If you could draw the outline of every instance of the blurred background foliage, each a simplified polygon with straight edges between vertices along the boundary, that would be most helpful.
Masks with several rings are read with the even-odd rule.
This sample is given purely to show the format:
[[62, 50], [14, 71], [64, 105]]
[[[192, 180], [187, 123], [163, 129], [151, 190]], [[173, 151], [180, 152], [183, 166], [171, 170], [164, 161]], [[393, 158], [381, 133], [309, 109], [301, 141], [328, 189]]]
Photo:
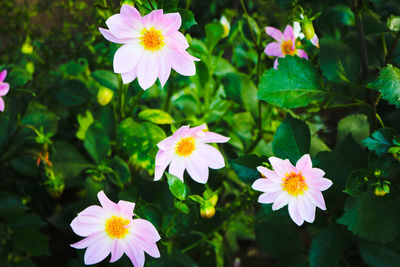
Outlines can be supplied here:
[[[400, 261], [399, 149], [400, 114], [395, 106], [399, 104], [398, 90], [400, 57], [399, 30], [400, 4], [394, 0], [349, 1], [237, 0], [152, 0], [132, 1], [144, 16], [154, 8], [163, 8], [165, 12], [180, 12], [183, 20], [182, 29], [190, 43], [190, 53], [199, 58], [196, 77], [182, 77], [173, 72], [163, 90], [158, 83], [144, 92], [135, 81], [126, 87], [112, 71], [113, 56], [118, 46], [105, 40], [98, 30], [111, 15], [119, 12], [121, 2], [113, 0], [1, 0], [0, 5], [0, 68], [9, 70], [10, 93], [6, 97], [6, 109], [0, 116], [0, 266], [83, 266], [83, 251], [70, 248], [69, 244], [79, 240], [68, 226], [76, 214], [88, 205], [97, 204], [96, 192], [103, 190], [115, 201], [122, 199], [136, 202], [135, 213], [153, 223], [163, 239], [158, 243], [161, 259], [146, 258], [147, 266], [356, 266], [396, 266]], [[285, 208], [273, 213], [270, 206], [257, 203], [258, 193], [251, 190], [251, 183], [260, 176], [255, 169], [273, 155], [295, 161], [304, 153], [310, 153], [316, 166], [324, 170], [335, 185], [325, 193], [327, 212], [317, 210], [316, 222], [298, 227], [291, 221]], [[227, 160], [227, 168], [210, 172], [209, 183], [205, 186], [186, 178], [184, 186], [172, 177], [153, 183], [154, 160], [157, 149], [156, 144], [182, 125], [198, 125], [206, 122], [209, 129], [230, 137], [230, 142], [219, 147]], [[290, 57], [279, 61], [280, 70], [270, 70], [274, 61], [262, 52], [271, 39], [263, 30], [266, 25], [281, 29], [299, 19], [301, 7], [312, 15], [321, 12], [313, 24], [320, 39], [320, 49], [316, 49], [308, 41], [302, 42], [310, 57], [310, 62]], [[223, 14], [230, 22], [230, 33], [218, 22]], [[207, 201], [209, 210], [215, 209], [215, 216], [205, 215], [203, 201]], [[294, 90], [303, 83], [309, 92], [300, 95]], [[126, 256], [112, 266], [130, 266]], [[283, 88], [282, 83], [286, 79], [293, 88]], [[365, 32], [360, 39], [360, 24]]]

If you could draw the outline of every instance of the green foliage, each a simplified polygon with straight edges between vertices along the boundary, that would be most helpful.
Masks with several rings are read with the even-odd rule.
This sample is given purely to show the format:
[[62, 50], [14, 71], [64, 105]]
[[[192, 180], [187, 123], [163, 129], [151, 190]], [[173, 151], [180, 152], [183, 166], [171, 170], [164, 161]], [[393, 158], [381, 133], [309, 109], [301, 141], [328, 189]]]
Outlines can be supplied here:
[[349, 176], [347, 180], [344, 192], [348, 194], [353, 197], [357, 197], [364, 193], [366, 193], [368, 189], [368, 179], [364, 170], [356, 170], [358, 171], [353, 171]]
[[393, 129], [389, 128], [381, 128], [373, 133], [370, 137], [367, 138], [362, 141], [363, 144], [368, 147], [369, 150], [373, 151], [379, 156], [381, 156], [387, 152], [392, 145], [392, 141], [395, 133]]
[[166, 173], [167, 178], [169, 187], [169, 189], [174, 196], [178, 199], [181, 200], [185, 200], [186, 198], [187, 192], [185, 184], [178, 178], [172, 174]]
[[149, 121], [156, 124], [170, 124], [174, 122], [173, 118], [167, 113], [165, 111], [156, 109], [148, 109], [141, 111], [138, 115], [140, 119]]
[[382, 98], [386, 100], [391, 104], [399, 108], [400, 106], [400, 71], [398, 68], [394, 67], [390, 63], [386, 67], [381, 70], [378, 78], [367, 86], [374, 88], [378, 90], [382, 93]]
[[346, 117], [339, 122], [338, 126], [337, 143], [341, 143], [349, 133], [351, 133], [353, 138], [357, 141], [361, 141], [368, 137], [369, 135], [369, 125], [368, 121], [367, 116], [366, 116], [362, 114], [354, 114], [356, 115], [351, 115]]
[[97, 164], [101, 164], [102, 161], [106, 159], [108, 152], [110, 148], [110, 141], [106, 131], [100, 123], [94, 122], [89, 128], [85, 136], [84, 145], [87, 151], [93, 159]]
[[92, 73], [91, 72], [91, 76], [101, 85], [114, 91], [117, 91], [119, 87], [119, 83], [117, 75], [110, 71], [104, 70], [98, 70]]
[[324, 99], [326, 92], [324, 92], [321, 85], [316, 71], [313, 65], [305, 59], [294, 56], [295, 57], [286, 57], [282, 59], [279, 59], [279, 70], [271, 69], [265, 71], [260, 80], [258, 98], [269, 103], [276, 105], [283, 108], [291, 108], [304, 107], [315, 101], [320, 101]]
[[264, 162], [268, 162], [266, 157], [260, 157], [256, 155], [250, 154], [249, 154], [230, 161], [230, 163], [232, 167], [237, 175], [239, 179], [246, 183], [251, 184], [257, 179], [261, 177], [260, 173], [255, 169], [259, 166], [262, 166]]

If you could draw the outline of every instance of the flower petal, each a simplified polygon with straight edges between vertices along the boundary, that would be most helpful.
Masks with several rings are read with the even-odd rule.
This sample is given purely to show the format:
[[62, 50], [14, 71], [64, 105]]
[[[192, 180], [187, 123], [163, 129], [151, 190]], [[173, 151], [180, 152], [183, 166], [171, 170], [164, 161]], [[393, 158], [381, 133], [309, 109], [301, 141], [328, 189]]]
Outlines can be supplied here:
[[204, 132], [204, 135], [203, 135], [197, 139], [199, 142], [206, 143], [225, 143], [229, 141], [231, 139], [228, 137], [226, 137], [222, 135], [212, 132]]
[[86, 237], [96, 233], [104, 230], [104, 223], [98, 222], [100, 221], [95, 218], [90, 216], [77, 216], [71, 223], [70, 225], [73, 231], [78, 235], [84, 237]]
[[299, 196], [297, 202], [299, 207], [299, 211], [303, 219], [308, 222], [311, 223], [315, 220], [315, 215], [316, 209], [314, 205], [306, 200], [308, 199], [303, 196]]
[[107, 197], [103, 191], [100, 191], [97, 195], [100, 202], [105, 211], [106, 211], [112, 214], [118, 214], [119, 210], [119, 208], [117, 204], [113, 202]]
[[0, 96], [0, 111], [3, 112], [5, 107], [5, 105], [4, 101]]
[[143, 240], [150, 240], [154, 242], [156, 242], [161, 239], [156, 229], [153, 224], [146, 220], [142, 219], [133, 219], [130, 224], [129, 226], [130, 232], [131, 232], [133, 236], [137, 237]]
[[186, 169], [193, 180], [199, 183], [205, 184], [206, 183], [208, 179], [209, 173], [208, 167], [202, 159], [202, 158], [197, 155], [199, 154], [193, 154], [189, 157], [188, 156], [187, 165]]
[[130, 83], [135, 80], [137, 76], [136, 73], [137, 73], [136, 69], [133, 70], [129, 72], [123, 73], [121, 73], [121, 77], [123, 82], [123, 84], [127, 84]]
[[141, 25], [142, 27], [141, 22], [142, 18], [138, 10], [134, 7], [130, 5], [124, 4], [123, 4], [120, 10], [120, 14], [123, 20], [124, 20], [130, 25], [135, 25], [138, 30]]
[[183, 182], [183, 177], [184, 171], [186, 167], [187, 163], [185, 162], [187, 161], [186, 158], [182, 158], [174, 157], [171, 162], [169, 166], [169, 173], [177, 177]]
[[196, 70], [195, 67], [194, 60], [197, 60], [197, 58], [193, 57], [185, 51], [170, 50], [168, 54], [169, 60], [170, 58], [172, 68], [178, 73], [185, 76], [191, 76], [195, 75]]
[[294, 167], [290, 162], [288, 159], [284, 160], [274, 157], [269, 157], [268, 161], [269, 160], [272, 166], [274, 171], [281, 177], [284, 177], [291, 172], [295, 171], [294, 168]]
[[0, 83], [0, 96], [5, 96], [9, 91], [9, 84], [7, 83]]
[[84, 261], [86, 265], [95, 264], [102, 261], [103, 260], [110, 254], [111, 250], [112, 240], [109, 238], [105, 238], [100, 241], [93, 244], [89, 246], [86, 250], [84, 257]]
[[309, 154], [305, 154], [297, 161], [296, 165], [296, 169], [299, 171], [303, 172], [304, 170], [311, 169], [312, 167], [312, 162]]
[[265, 29], [267, 34], [269, 35], [277, 41], [279, 42], [283, 41], [284, 37], [281, 31], [273, 27], [266, 27]]
[[4, 71], [0, 72], [0, 83], [4, 81], [7, 75], [7, 70], [2, 70]]
[[155, 175], [154, 180], [160, 180], [166, 168], [170, 163], [172, 159], [172, 156], [170, 152], [167, 152], [160, 149], [157, 153], [155, 163]]
[[197, 144], [196, 150], [197, 151], [193, 153], [198, 153], [198, 159], [202, 158], [202, 161], [206, 162], [209, 168], [215, 169], [219, 169], [224, 167], [225, 165], [225, 161], [221, 152], [214, 147], [210, 145], [206, 144]]
[[305, 51], [301, 49], [297, 49], [297, 54], [300, 58], [304, 58], [308, 60], [308, 56], [306, 52]]
[[102, 34], [105, 39], [111, 42], [121, 44], [129, 43], [132, 39], [130, 38], [118, 38], [111, 33], [111, 31], [100, 27], [99, 30], [101, 34]]
[[326, 210], [325, 202], [322, 194], [320, 191], [312, 190], [308, 190], [305, 194], [306, 196], [311, 202], [314, 205], [323, 210]]
[[165, 42], [168, 46], [170, 49], [179, 51], [186, 50], [189, 46], [189, 45], [185, 37], [181, 32], [177, 31], [175, 32], [168, 34], [170, 35], [165, 36]]
[[274, 202], [275, 200], [281, 193], [280, 191], [275, 191], [277, 192], [269, 193], [264, 193], [259, 196], [258, 201], [260, 203], [269, 204]]
[[120, 47], [116, 52], [114, 56], [113, 64], [114, 72], [117, 73], [125, 73], [133, 71], [136, 68], [141, 65], [141, 59], [144, 60], [145, 56], [143, 47], [138, 43], [129, 43], [131, 44], [126, 44]]
[[118, 205], [119, 209], [120, 209], [120, 213], [119, 214], [124, 217], [127, 218], [131, 219], [133, 215], [133, 211], [135, 207], [135, 203], [128, 201], [120, 200], [117, 205]]
[[122, 257], [124, 253], [124, 249], [123, 248], [122, 243], [118, 238], [114, 238], [113, 240], [112, 238], [111, 253], [111, 257], [110, 262], [112, 263], [116, 261]]
[[163, 30], [164, 34], [174, 33], [174, 32], [178, 31], [181, 26], [182, 21], [181, 18], [180, 14], [176, 12], [177, 13], [172, 13], [164, 14], [161, 18], [158, 25]]
[[137, 71], [138, 81], [141, 88], [145, 90], [147, 89], [154, 84], [159, 74], [159, 66], [156, 54], [148, 51], [144, 51], [144, 53], [138, 65]]
[[141, 35], [140, 30], [136, 27], [134, 27], [138, 25], [133, 25], [129, 23], [124, 19], [122, 17], [120, 14], [115, 14], [113, 15], [107, 19], [106, 23], [109, 29], [114, 36], [120, 39], [128, 39], [139, 38]]
[[142, 20], [144, 27], [148, 30], [154, 27], [158, 26], [163, 16], [163, 10], [159, 9], [158, 10], [154, 10], [150, 13], [143, 17]]
[[103, 208], [97, 205], [93, 205], [88, 207], [79, 213], [78, 216], [81, 217], [80, 221], [92, 220], [96, 220], [99, 222], [101, 222], [105, 220], [107, 216], [107, 214]]
[[274, 171], [268, 169], [262, 166], [258, 166], [257, 169], [262, 175], [270, 180], [275, 183], [282, 183], [283, 178], [279, 177], [277, 173]]
[[322, 191], [326, 190], [333, 184], [331, 180], [324, 178], [320, 178], [322, 179], [307, 181], [307, 184], [311, 187], [320, 191]]
[[273, 67], [274, 69], [278, 69], [278, 64], [279, 66], [278, 59], [277, 57], [274, 62], [274, 66]]
[[282, 51], [282, 49], [280, 43], [276, 42], [272, 42], [267, 45], [264, 51], [266, 55], [273, 56], [283, 57], [284, 55]]
[[170, 75], [171, 71], [171, 65], [170, 63], [165, 56], [162, 50], [158, 53], [157, 54], [159, 66], [159, 72], [158, 77], [161, 84], [161, 87], [165, 87], [164, 86], [168, 79]]
[[319, 40], [316, 34], [314, 34], [314, 35], [311, 40], [310, 40], [312, 44], [318, 48], [319, 48]]
[[288, 209], [289, 213], [289, 214], [292, 220], [299, 226], [301, 226], [304, 222], [304, 220], [301, 215], [299, 209], [297, 201], [299, 199], [293, 198], [289, 201]]
[[305, 180], [317, 180], [321, 178], [325, 175], [325, 172], [322, 170], [318, 168], [310, 168], [312, 169], [307, 169], [302, 171], [303, 176], [307, 179]]
[[293, 40], [294, 42], [295, 38], [294, 34], [293, 29], [290, 25], [287, 25], [284, 31], [283, 35], [285, 40]]
[[72, 247], [78, 249], [82, 249], [90, 246], [96, 243], [101, 242], [102, 242], [102, 240], [107, 238], [107, 236], [105, 232], [103, 231], [91, 235], [83, 239], [82, 240], [70, 245]]
[[272, 206], [272, 210], [277, 210], [283, 207], [289, 203], [290, 197], [286, 192], [283, 192], [279, 195], [278, 195], [274, 202]]
[[141, 246], [146, 253], [153, 257], [158, 258], [160, 257], [160, 253], [157, 246], [155, 242], [150, 240], [144, 239], [138, 236], [133, 236], [133, 239], [135, 243], [140, 243]]
[[144, 266], [145, 258], [144, 252], [140, 244], [135, 243], [133, 238], [129, 238], [129, 236], [126, 240], [125, 248], [125, 252], [131, 261], [134, 266], [135, 267], [142, 267]]

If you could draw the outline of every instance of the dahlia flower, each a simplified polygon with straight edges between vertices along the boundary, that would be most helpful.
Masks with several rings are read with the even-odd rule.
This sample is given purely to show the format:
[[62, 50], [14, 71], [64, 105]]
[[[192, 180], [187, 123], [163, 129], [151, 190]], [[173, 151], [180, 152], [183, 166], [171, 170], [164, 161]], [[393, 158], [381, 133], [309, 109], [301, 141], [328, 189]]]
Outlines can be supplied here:
[[[276, 42], [269, 43], [266, 47], [264, 51], [267, 55], [276, 57], [280, 57], [282, 58], [289, 54], [291, 56], [296, 55], [300, 57], [300, 58], [304, 58], [308, 59], [307, 53], [304, 50], [296, 48], [296, 40], [299, 33], [295, 33], [293, 29], [290, 25], [287, 25], [283, 33], [279, 30], [273, 27], [265, 27], [266, 33], [276, 40]], [[278, 59], [275, 59], [274, 68], [277, 69], [278, 63]]]
[[155, 83], [157, 76], [163, 88], [170, 75], [171, 68], [182, 75], [187, 76], [191, 76], [195, 74], [195, 63], [198, 59], [190, 55], [186, 50], [189, 46], [183, 34], [178, 31], [181, 25], [181, 17], [179, 13], [173, 13], [163, 14], [163, 10], [155, 10], [143, 17], [140, 14], [137, 9], [132, 6], [123, 4], [119, 14], [115, 14], [106, 21], [109, 30], [102, 28], [99, 29], [104, 38], [115, 43], [123, 44], [115, 53], [113, 62], [114, 72], [121, 74], [122, 79], [125, 84], [129, 83], [138, 78], [139, 85], [145, 90]]
[[273, 202], [272, 210], [277, 210], [288, 204], [289, 215], [294, 222], [300, 226], [305, 221], [312, 223], [315, 218], [316, 207], [325, 210], [326, 208], [323, 196], [321, 192], [328, 189], [332, 185], [332, 181], [322, 177], [326, 174], [321, 169], [312, 167], [310, 156], [306, 154], [297, 161], [296, 166], [293, 166], [288, 159], [284, 160], [274, 157], [270, 157], [269, 160], [273, 168], [273, 171], [261, 166], [256, 169], [266, 178], [257, 179], [253, 184], [252, 188], [258, 191], [265, 192], [258, 197], [258, 202], [268, 204]]
[[9, 89], [9, 84], [5, 82], [4, 81], [7, 75], [7, 71], [5, 70], [3, 70], [0, 74], [0, 111], [4, 111], [5, 106], [4, 99], [3, 101], [2, 96], [4, 96], [8, 93]]
[[160, 254], [156, 244], [160, 237], [156, 229], [149, 221], [142, 219], [132, 219], [135, 203], [120, 200], [117, 204], [108, 199], [104, 192], [100, 191], [97, 196], [102, 206], [93, 205], [88, 207], [77, 215], [77, 217], [72, 221], [71, 226], [73, 230], [76, 234], [86, 238], [70, 246], [79, 249], [87, 248], [84, 257], [84, 261], [86, 265], [94, 264], [104, 260], [111, 252], [111, 257], [110, 262], [114, 262], [121, 258], [124, 253], [127, 255], [135, 267], [144, 266], [145, 258], [144, 251], [151, 256], [158, 258]]
[[180, 128], [171, 136], [158, 143], [159, 150], [156, 156], [155, 169], [155, 180], [161, 179], [163, 173], [169, 164], [169, 172], [183, 181], [184, 170], [186, 169], [192, 179], [197, 182], [205, 184], [208, 180], [209, 172], [208, 168], [217, 169], [223, 168], [226, 165], [224, 159], [221, 153], [215, 148], [207, 143], [224, 143], [231, 139], [213, 132], [203, 131], [208, 127], [204, 124], [197, 127], [191, 128], [188, 126], [183, 126]]

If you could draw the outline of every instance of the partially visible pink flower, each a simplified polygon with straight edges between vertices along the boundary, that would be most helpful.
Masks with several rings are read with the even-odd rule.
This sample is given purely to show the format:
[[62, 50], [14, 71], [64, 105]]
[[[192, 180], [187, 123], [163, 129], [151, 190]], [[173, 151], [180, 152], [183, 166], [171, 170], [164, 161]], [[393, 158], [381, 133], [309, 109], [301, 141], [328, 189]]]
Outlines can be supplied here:
[[145, 257], [144, 251], [151, 256], [158, 258], [160, 254], [156, 244], [160, 237], [156, 229], [149, 221], [142, 219], [132, 219], [135, 203], [120, 200], [117, 204], [108, 199], [104, 192], [100, 191], [97, 196], [102, 206], [94, 205], [90, 206], [78, 214], [71, 224], [73, 231], [78, 235], [86, 238], [70, 246], [79, 249], [87, 248], [84, 257], [84, 261], [86, 265], [95, 264], [105, 259], [111, 252], [111, 257], [110, 262], [114, 262], [121, 258], [124, 253], [128, 256], [135, 267], [144, 267]]
[[224, 143], [231, 139], [213, 132], [204, 131], [208, 127], [204, 124], [197, 127], [191, 128], [188, 126], [183, 126], [180, 128], [171, 136], [158, 143], [159, 150], [156, 156], [155, 169], [155, 180], [161, 179], [163, 173], [169, 164], [169, 172], [183, 181], [184, 170], [186, 169], [193, 180], [197, 182], [205, 184], [208, 180], [209, 172], [208, 168], [217, 169], [223, 168], [226, 165], [224, 159], [221, 153], [215, 148], [207, 143]]
[[324, 199], [321, 191], [327, 190], [332, 184], [332, 181], [322, 177], [326, 174], [321, 169], [312, 167], [311, 157], [307, 154], [297, 161], [296, 166], [293, 166], [288, 159], [284, 160], [274, 157], [270, 157], [269, 160], [273, 168], [273, 171], [261, 166], [256, 169], [266, 178], [257, 179], [253, 184], [252, 188], [258, 191], [265, 192], [258, 197], [258, 202], [268, 204], [273, 202], [272, 209], [277, 210], [288, 204], [289, 215], [296, 224], [300, 226], [305, 221], [312, 223], [315, 218], [316, 207], [326, 210]]
[[[276, 40], [276, 42], [269, 43], [266, 47], [264, 51], [267, 55], [276, 57], [280, 57], [282, 58], [289, 54], [291, 56], [296, 55], [300, 57], [300, 58], [304, 58], [308, 59], [307, 53], [304, 50], [296, 48], [296, 40], [298, 36], [294, 32], [292, 27], [289, 24], [285, 29], [283, 33], [279, 30], [273, 27], [265, 27], [266, 33]], [[277, 58], [274, 63], [274, 68], [278, 69], [277, 68], [278, 64]]]
[[9, 84], [5, 82], [4, 81], [7, 75], [7, 70], [3, 70], [0, 74], [0, 111], [3, 112], [5, 108], [5, 104], [3, 99], [2, 96], [5, 96], [9, 91]]
[[120, 13], [111, 16], [106, 22], [109, 29], [99, 28], [102, 35], [108, 40], [115, 43], [124, 44], [115, 52], [113, 65], [115, 73], [120, 73], [124, 84], [129, 83], [138, 78], [139, 85], [145, 90], [155, 83], [157, 78], [160, 80], [161, 86], [164, 86], [170, 75], [171, 68], [182, 75], [187, 76], [195, 75], [195, 63], [198, 59], [190, 55], [186, 50], [189, 46], [184, 35], [178, 31], [181, 26], [181, 17], [179, 13], [173, 13], [163, 14], [163, 10], [155, 10], [142, 18], [137, 9], [132, 6], [124, 4], [121, 8]]

